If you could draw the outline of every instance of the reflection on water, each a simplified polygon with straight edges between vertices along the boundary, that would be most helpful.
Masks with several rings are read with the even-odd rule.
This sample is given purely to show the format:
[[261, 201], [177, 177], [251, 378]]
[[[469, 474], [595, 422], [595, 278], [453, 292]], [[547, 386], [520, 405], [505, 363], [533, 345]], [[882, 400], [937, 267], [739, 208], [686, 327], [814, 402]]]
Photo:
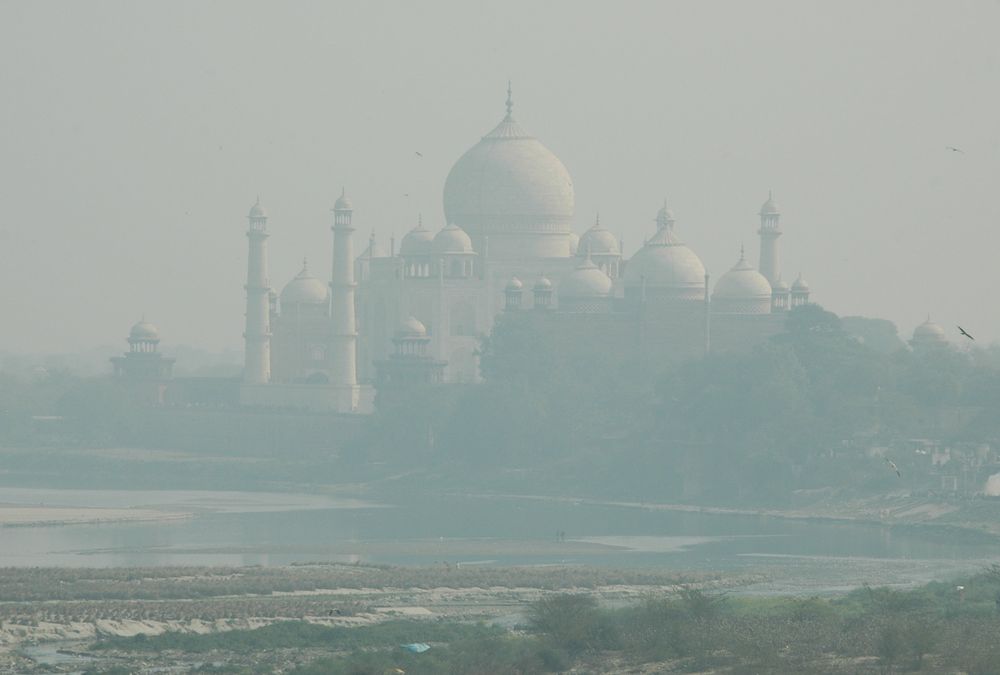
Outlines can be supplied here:
[[[981, 568], [1000, 555], [1000, 545], [990, 540], [860, 524], [793, 521], [765, 517], [703, 514], [531, 500], [454, 497], [432, 497], [396, 503], [389, 508], [315, 495], [280, 495], [267, 493], [119, 492], [30, 491], [39, 502], [79, 505], [92, 494], [90, 506], [183, 505], [200, 507], [198, 518], [179, 521], [0, 529], [0, 566], [282, 565], [311, 561], [367, 562], [412, 565], [467, 561], [483, 564], [562, 564], [746, 571], [763, 568], [779, 569], [784, 582], [854, 586], [863, 582], [908, 584]], [[0, 502], [28, 496], [6, 488], [0, 490]]]

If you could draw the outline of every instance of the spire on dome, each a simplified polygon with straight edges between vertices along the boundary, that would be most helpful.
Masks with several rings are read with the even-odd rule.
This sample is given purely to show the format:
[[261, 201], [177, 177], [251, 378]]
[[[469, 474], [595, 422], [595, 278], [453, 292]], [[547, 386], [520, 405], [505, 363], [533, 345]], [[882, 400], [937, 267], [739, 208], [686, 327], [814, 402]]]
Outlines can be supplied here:
[[506, 115], [497, 126], [488, 134], [483, 139], [511, 140], [532, 138], [515, 120], [512, 114], [513, 106], [512, 89], [509, 81], [508, 86], [506, 104]]
[[340, 197], [336, 201], [334, 207], [334, 211], [349, 211], [353, 210], [353, 205], [350, 199], [346, 197], [346, 189], [342, 187], [342, 191]]
[[663, 205], [658, 212], [655, 220], [657, 224], [657, 231], [670, 227], [672, 230], [672, 226], [675, 221], [673, 214], [667, 206], [667, 199], [664, 197]]
[[251, 219], [260, 219], [268, 217], [266, 211], [261, 205], [259, 195], [258, 195], [254, 204], [250, 210], [248, 216]]
[[773, 197], [773, 191], [769, 188], [767, 201], [763, 204], [758, 215], [765, 216], [776, 216], [780, 215], [780, 210]]

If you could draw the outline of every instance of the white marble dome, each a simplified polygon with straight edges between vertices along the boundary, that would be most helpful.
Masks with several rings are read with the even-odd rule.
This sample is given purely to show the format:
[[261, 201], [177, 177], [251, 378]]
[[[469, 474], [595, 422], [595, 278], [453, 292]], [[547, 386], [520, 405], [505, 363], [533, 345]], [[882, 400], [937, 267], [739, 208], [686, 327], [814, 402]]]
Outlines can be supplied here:
[[523, 283], [517, 276], [513, 276], [508, 282], [505, 287], [505, 290], [509, 292], [515, 292], [523, 290]]
[[336, 201], [334, 206], [334, 210], [345, 211], [353, 210], [353, 205], [350, 199], [346, 195], [346, 193], [343, 189], [340, 197]]
[[427, 332], [425, 325], [413, 316], [409, 316], [402, 322], [397, 330], [397, 334], [401, 336], [411, 336], [420, 337], [425, 336]]
[[716, 284], [712, 296], [712, 310], [721, 313], [746, 314], [768, 314], [771, 310], [772, 287], [765, 277], [748, 263], [742, 254], [735, 266], [723, 275]]
[[422, 226], [422, 221], [418, 221], [418, 225], [407, 233], [403, 238], [400, 245], [400, 255], [405, 257], [414, 256], [422, 256], [429, 255], [432, 251], [434, 237], [431, 232]]
[[542, 291], [551, 290], [553, 287], [551, 280], [543, 274], [541, 274], [536, 281], [533, 287], [533, 290], [538, 291]]
[[328, 291], [326, 284], [309, 273], [306, 263], [303, 263], [303, 268], [297, 276], [285, 285], [280, 296], [282, 307], [301, 304], [314, 305], [327, 303]]
[[772, 292], [776, 294], [785, 294], [789, 293], [790, 289], [789, 285], [779, 275], [779, 277], [772, 286]]
[[257, 200], [250, 210], [247, 218], [255, 219], [260, 218], [266, 218], [267, 216], [266, 210], [261, 206], [259, 198]]
[[761, 207], [760, 211], [760, 215], [780, 215], [780, 210], [772, 195], [769, 192], [769, 197]]
[[[574, 209], [574, 189], [570, 174], [559, 158], [541, 143], [522, 129], [511, 114], [512, 103], [508, 97], [508, 113], [498, 126], [460, 157], [447, 176], [443, 194], [444, 209], [447, 222], [461, 227], [476, 239], [483, 236], [496, 237], [498, 249], [503, 243], [501, 238], [518, 237], [536, 243], [539, 247], [539, 253], [533, 252], [531, 243], [520, 247], [528, 255], [550, 255], [557, 239], [563, 256], [568, 255], [568, 236]], [[534, 240], [551, 239], [545, 245]]]
[[670, 227], [661, 227], [659, 231], [629, 260], [625, 270], [624, 280], [627, 288], [639, 289], [644, 283], [648, 290], [661, 290], [680, 299], [704, 299], [705, 267], [697, 255], [677, 238]]
[[601, 225], [599, 220], [579, 238], [577, 249], [577, 255], [620, 255], [620, 251], [617, 239], [612, 233]]
[[797, 292], [808, 292], [810, 288], [807, 282], [803, 278], [800, 274], [794, 282], [792, 286], [792, 291]]
[[567, 275], [563, 279], [558, 288], [559, 299], [605, 298], [611, 295], [613, 287], [613, 281], [588, 258]]
[[929, 344], [927, 343], [942, 344], [947, 343], [947, 336], [944, 328], [939, 324], [933, 321], [929, 317], [926, 321], [915, 328], [913, 334], [913, 343]]
[[132, 326], [129, 335], [129, 340], [136, 340], [159, 341], [159, 332], [157, 326], [143, 319]]
[[467, 233], [455, 224], [449, 224], [437, 233], [433, 240], [433, 249], [436, 254], [470, 254], [474, 253], [471, 239]]
[[722, 276], [715, 285], [712, 298], [748, 299], [757, 298], [771, 299], [772, 287], [764, 276], [750, 265], [741, 254], [740, 259], [736, 265]]

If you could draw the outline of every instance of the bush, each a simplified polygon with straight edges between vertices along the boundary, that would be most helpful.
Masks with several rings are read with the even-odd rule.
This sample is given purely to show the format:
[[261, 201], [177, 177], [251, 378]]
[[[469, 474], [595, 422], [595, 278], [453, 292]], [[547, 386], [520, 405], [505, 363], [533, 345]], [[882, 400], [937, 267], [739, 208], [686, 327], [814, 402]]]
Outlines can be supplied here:
[[620, 643], [617, 632], [608, 614], [600, 611], [595, 599], [589, 596], [569, 594], [560, 594], [542, 598], [531, 606], [529, 616], [532, 628], [536, 631], [545, 634], [551, 643], [574, 655], [585, 652], [616, 648]]

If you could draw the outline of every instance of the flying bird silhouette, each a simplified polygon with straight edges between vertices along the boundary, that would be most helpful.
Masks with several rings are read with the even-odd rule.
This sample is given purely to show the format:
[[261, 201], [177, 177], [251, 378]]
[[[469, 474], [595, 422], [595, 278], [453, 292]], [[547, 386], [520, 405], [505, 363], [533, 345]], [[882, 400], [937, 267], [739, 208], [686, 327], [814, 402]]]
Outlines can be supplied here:
[[423, 154], [421, 152], [417, 151], [415, 151], [415, 154], [419, 157], [423, 157]]
[[960, 326], [957, 326], [960, 332], [960, 334], [974, 341], [976, 339], [964, 329]]
[[946, 149], [951, 151], [960, 153], [965, 154], [963, 150], [957, 147], [951, 146], [946, 146]]
[[886, 463], [888, 464], [890, 468], [896, 472], [897, 476], [901, 478], [901, 473], [897, 466], [893, 461], [888, 458], [885, 458]]

